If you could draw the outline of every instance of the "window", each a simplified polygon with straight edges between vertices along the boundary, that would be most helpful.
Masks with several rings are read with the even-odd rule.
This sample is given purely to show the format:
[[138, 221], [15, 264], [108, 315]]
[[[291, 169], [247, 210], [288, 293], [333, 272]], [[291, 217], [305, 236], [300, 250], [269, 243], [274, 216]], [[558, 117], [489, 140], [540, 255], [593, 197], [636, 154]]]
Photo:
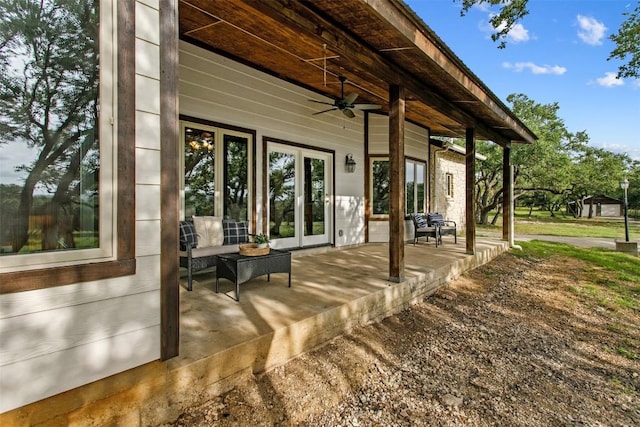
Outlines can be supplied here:
[[454, 179], [453, 174], [449, 173], [446, 173], [446, 193], [447, 197], [449, 197], [453, 198], [454, 196]]
[[[2, 134], [0, 145], [0, 250], [1, 292], [13, 292], [134, 273], [135, 267], [133, 244], [117, 240], [117, 232], [129, 236], [134, 233], [133, 210], [134, 191], [132, 167], [135, 153], [130, 143], [135, 137], [133, 102], [135, 78], [134, 55], [124, 54], [133, 51], [136, 42], [131, 27], [118, 26], [120, 33], [116, 33], [113, 26], [114, 6], [110, 0], [87, 1], [78, 3], [29, 1], [6, 3], [11, 10], [0, 17], [0, 25], [12, 29], [14, 35], [0, 49], [0, 127]], [[115, 115], [115, 100], [112, 96], [116, 72], [115, 53], [121, 56], [118, 71], [118, 100], [122, 106]], [[123, 18], [134, 7], [127, 2], [119, 2]], [[114, 155], [114, 141], [118, 144], [118, 159]], [[38, 16], [37, 21], [25, 17]], [[113, 120], [118, 117], [117, 128]]]
[[423, 162], [412, 160], [407, 160], [405, 165], [406, 181], [405, 196], [406, 194], [406, 214], [424, 212], [425, 208], [425, 178], [426, 164]]
[[225, 128], [214, 123], [203, 121], [185, 121], [181, 122], [183, 144], [184, 196], [183, 217], [209, 215], [238, 220], [249, 220], [250, 204], [250, 180], [252, 172], [250, 154], [254, 138], [252, 134]]
[[373, 158], [371, 161], [371, 216], [387, 216], [389, 213], [389, 191], [390, 187], [389, 166], [389, 162], [387, 158]]

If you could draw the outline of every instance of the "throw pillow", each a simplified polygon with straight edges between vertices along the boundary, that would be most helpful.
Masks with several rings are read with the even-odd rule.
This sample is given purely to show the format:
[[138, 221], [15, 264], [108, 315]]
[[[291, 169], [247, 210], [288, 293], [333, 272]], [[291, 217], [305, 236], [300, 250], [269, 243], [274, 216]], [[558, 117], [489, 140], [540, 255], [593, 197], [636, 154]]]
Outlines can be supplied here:
[[185, 251], [187, 250], [187, 244], [190, 244], [192, 248], [197, 248], [198, 244], [197, 235], [193, 222], [189, 221], [180, 221], [180, 250]]
[[222, 227], [222, 220], [220, 217], [206, 216], [193, 216], [193, 220], [198, 240], [198, 247], [204, 247], [219, 246], [223, 244], [224, 238]]
[[427, 226], [427, 222], [422, 215], [418, 214], [415, 214], [414, 218], [415, 218], [416, 223], [418, 226], [418, 228], [426, 228]]
[[248, 222], [244, 221], [224, 220], [222, 226], [223, 224], [224, 238], [224, 245], [237, 244], [248, 243]]

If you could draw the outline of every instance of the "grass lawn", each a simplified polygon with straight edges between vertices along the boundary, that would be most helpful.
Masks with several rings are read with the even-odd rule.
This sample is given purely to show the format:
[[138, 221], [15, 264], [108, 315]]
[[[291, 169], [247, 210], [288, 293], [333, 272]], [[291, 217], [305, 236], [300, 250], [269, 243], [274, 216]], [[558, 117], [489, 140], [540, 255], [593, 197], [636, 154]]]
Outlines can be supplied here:
[[[524, 250], [511, 252], [515, 257], [546, 259], [559, 255], [573, 258], [586, 262], [588, 266], [584, 271], [585, 276], [570, 287], [569, 291], [578, 297], [582, 303], [593, 310], [606, 310], [610, 315], [608, 328], [614, 332], [628, 328], [630, 319], [636, 319], [640, 311], [640, 258], [605, 249], [595, 248], [581, 248], [565, 244], [533, 240], [529, 242], [519, 242]], [[609, 343], [611, 350], [628, 359], [635, 360], [640, 360], [640, 342], [635, 338], [627, 337], [614, 344]]]
[[[553, 218], [547, 211], [533, 211], [529, 217], [529, 209], [517, 208], [515, 214], [515, 233], [527, 235], [547, 235], [577, 237], [588, 237], [617, 238], [624, 239], [625, 235], [624, 222], [621, 218], [575, 218], [561, 214], [556, 214]], [[640, 224], [635, 221], [630, 221], [629, 225], [630, 239], [635, 240], [640, 239]], [[478, 230], [497, 231], [502, 230], [502, 217], [499, 218], [495, 225], [477, 225]]]

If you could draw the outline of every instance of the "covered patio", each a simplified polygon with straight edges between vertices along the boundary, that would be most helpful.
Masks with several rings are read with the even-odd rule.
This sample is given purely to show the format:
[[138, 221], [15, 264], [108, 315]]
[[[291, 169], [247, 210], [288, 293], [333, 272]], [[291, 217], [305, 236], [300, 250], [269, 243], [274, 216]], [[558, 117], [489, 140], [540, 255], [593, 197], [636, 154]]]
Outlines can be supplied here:
[[[389, 281], [387, 267], [389, 244], [373, 243], [347, 249], [324, 249], [319, 252], [294, 252], [292, 263], [292, 288], [287, 287], [287, 274], [272, 274], [270, 282], [265, 275], [241, 285], [241, 302], [235, 302], [234, 286], [230, 281], [220, 280], [220, 293], [215, 294], [215, 272], [206, 272], [195, 277], [193, 292], [186, 291], [186, 278], [182, 280], [180, 309], [181, 313], [180, 355], [165, 363], [171, 377], [189, 379], [190, 387], [207, 392], [213, 388], [218, 392], [232, 385], [236, 377], [265, 370], [278, 365], [356, 326], [387, 317], [434, 293], [447, 282], [469, 270], [488, 262], [507, 249], [507, 242], [484, 238], [478, 240], [476, 255], [466, 254], [464, 237], [456, 244], [448, 241], [436, 248], [434, 242], [405, 245], [406, 280], [400, 284]], [[201, 382], [197, 388], [191, 381]]]

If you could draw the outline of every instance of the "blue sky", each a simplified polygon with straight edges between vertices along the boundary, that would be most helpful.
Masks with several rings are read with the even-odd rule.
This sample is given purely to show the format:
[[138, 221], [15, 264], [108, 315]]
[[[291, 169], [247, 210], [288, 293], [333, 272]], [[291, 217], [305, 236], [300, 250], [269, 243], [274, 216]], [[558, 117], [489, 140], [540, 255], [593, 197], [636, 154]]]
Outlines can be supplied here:
[[619, 80], [615, 78], [619, 61], [606, 61], [615, 46], [608, 36], [616, 33], [624, 17], [623, 12], [633, 10], [638, 0], [529, 0], [529, 13], [508, 36], [506, 49], [498, 49], [498, 43], [491, 40], [492, 29], [487, 21], [497, 8], [475, 7], [464, 17], [460, 16], [461, 2], [450, 0], [404, 0], [478, 77], [504, 102], [509, 94], [522, 93], [539, 104], [559, 103], [559, 114], [570, 132], [586, 131], [590, 138], [590, 145], [628, 154], [633, 158], [640, 160], [640, 80]]

